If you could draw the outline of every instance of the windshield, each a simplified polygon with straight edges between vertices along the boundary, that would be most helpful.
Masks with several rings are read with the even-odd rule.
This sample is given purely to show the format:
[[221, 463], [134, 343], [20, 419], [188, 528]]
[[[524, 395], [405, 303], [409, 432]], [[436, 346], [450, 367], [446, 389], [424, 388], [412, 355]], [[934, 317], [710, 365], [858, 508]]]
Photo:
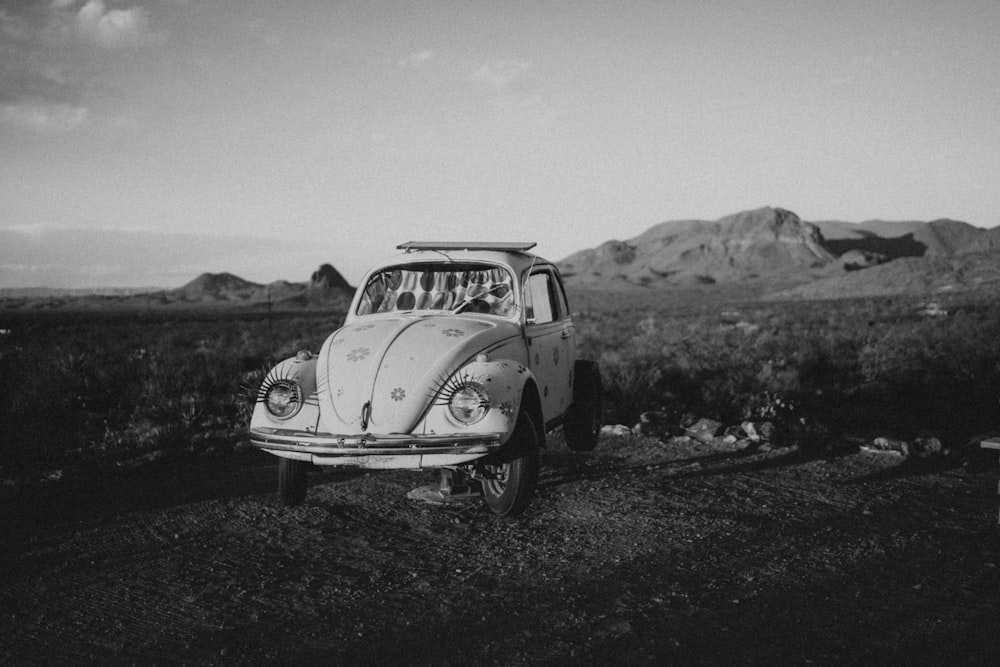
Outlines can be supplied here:
[[493, 265], [449, 262], [412, 264], [389, 267], [372, 275], [365, 287], [357, 311], [357, 315], [416, 310], [429, 310], [484, 313], [508, 317], [515, 310], [513, 280], [509, 270]]

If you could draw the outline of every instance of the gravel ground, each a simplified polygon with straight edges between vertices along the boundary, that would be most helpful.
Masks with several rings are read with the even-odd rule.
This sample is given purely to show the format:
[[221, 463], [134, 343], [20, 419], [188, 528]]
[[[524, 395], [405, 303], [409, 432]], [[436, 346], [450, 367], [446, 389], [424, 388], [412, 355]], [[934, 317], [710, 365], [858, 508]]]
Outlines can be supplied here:
[[606, 438], [592, 454], [569, 453], [558, 436], [551, 436], [534, 502], [519, 520], [496, 519], [477, 500], [435, 506], [407, 499], [409, 489], [435, 481], [434, 473], [335, 471], [313, 475], [306, 504], [288, 510], [275, 497], [275, 459], [256, 452], [200, 462], [164, 463], [97, 481], [65, 480], [0, 496], [0, 664], [245, 664], [267, 662], [341, 664], [1000, 664], [1000, 535], [996, 526], [996, 471], [972, 473], [865, 450], [826, 458], [809, 457], [793, 448], [739, 453], [685, 439]]

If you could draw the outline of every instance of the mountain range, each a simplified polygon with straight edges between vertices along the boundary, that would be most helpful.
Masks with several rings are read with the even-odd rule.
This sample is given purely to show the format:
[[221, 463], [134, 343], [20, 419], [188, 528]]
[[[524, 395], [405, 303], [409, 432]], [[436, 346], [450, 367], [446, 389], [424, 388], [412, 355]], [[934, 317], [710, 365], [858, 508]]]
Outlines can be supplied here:
[[295, 282], [280, 280], [265, 284], [252, 282], [230, 273], [203, 273], [177, 289], [145, 291], [125, 290], [80, 290], [18, 289], [0, 290], [0, 298], [6, 308], [28, 307], [35, 309], [64, 308], [110, 310], [118, 308], [174, 308], [244, 306], [284, 309], [347, 307], [355, 290], [331, 264], [322, 264], [307, 281]]
[[203, 273], [182, 287], [157, 293], [160, 298], [174, 302], [210, 304], [214, 302], [242, 302], [248, 304], [261, 304], [303, 306], [321, 304], [351, 296], [354, 289], [331, 264], [322, 264], [306, 282], [291, 282], [280, 280], [265, 284], [254, 283], [229, 273]]
[[788, 209], [766, 207], [733, 214], [714, 221], [682, 220], [659, 223], [632, 239], [608, 241], [595, 248], [583, 250], [557, 262], [569, 286], [603, 289], [630, 286], [656, 289], [697, 285], [761, 284], [761, 293], [781, 298], [826, 298], [904, 294], [924, 295], [933, 292], [1000, 288], [1000, 228], [987, 230], [954, 220], [888, 222], [877, 220], [855, 223], [836, 221], [805, 222]]
[[[899, 295], [932, 296], [938, 294], [972, 292], [1000, 295], [1000, 227], [987, 230], [957, 220], [909, 221], [872, 220], [856, 223], [829, 220], [808, 222], [786, 209], [765, 207], [729, 215], [714, 221], [678, 220], [661, 223], [628, 240], [609, 240], [594, 248], [581, 250], [557, 263], [570, 289], [617, 289], [726, 288], [769, 299], [818, 299]], [[253, 283], [230, 273], [204, 273], [178, 289], [152, 291], [116, 290], [97, 291], [32, 289], [0, 289], [3, 308], [59, 308], [172, 307], [240, 305], [253, 307], [306, 308], [348, 304], [354, 289], [331, 264], [324, 264], [304, 282], [275, 281], [267, 284]]]

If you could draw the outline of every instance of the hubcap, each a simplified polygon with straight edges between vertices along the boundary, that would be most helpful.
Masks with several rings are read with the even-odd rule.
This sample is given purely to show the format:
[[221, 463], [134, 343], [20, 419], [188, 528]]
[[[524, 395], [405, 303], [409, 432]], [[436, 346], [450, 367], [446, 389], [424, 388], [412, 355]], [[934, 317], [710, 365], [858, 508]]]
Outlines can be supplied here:
[[491, 475], [488, 479], [483, 480], [485, 488], [493, 495], [502, 495], [506, 487], [509, 474], [509, 464], [505, 463], [489, 467], [487, 468]]

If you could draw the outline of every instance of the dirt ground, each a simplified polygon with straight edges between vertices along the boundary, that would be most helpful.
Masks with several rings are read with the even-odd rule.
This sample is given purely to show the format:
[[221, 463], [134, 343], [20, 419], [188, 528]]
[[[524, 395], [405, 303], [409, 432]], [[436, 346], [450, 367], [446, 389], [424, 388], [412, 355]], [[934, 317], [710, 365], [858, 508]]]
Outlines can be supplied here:
[[545, 454], [536, 498], [518, 520], [496, 519], [477, 500], [440, 507], [407, 499], [409, 489], [435, 481], [434, 473], [337, 471], [313, 475], [305, 505], [284, 509], [275, 498], [276, 460], [259, 452], [157, 465], [95, 482], [64, 480], [3, 496], [0, 523], [0, 663], [248, 664], [266, 662], [336, 664], [1000, 664], [1000, 563], [995, 470], [975, 474], [863, 450], [825, 458], [808, 457], [793, 448], [751, 453], [720, 450], [688, 440], [604, 439], [593, 454], [571, 453], [554, 435]]

